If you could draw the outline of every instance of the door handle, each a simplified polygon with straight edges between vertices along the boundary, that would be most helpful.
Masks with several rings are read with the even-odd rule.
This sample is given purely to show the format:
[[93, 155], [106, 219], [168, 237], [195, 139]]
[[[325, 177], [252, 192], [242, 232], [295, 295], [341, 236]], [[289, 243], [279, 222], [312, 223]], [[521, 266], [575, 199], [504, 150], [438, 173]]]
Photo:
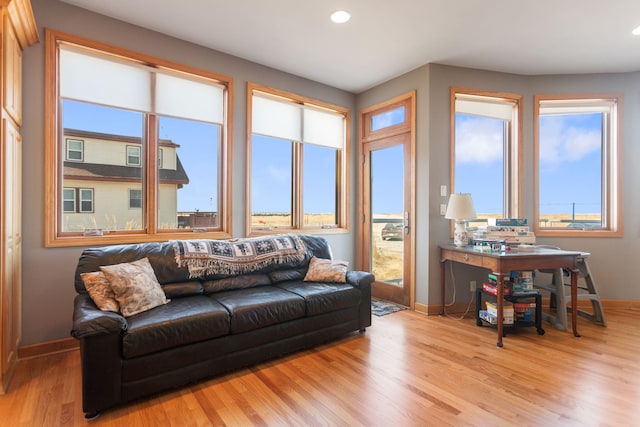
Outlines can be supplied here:
[[407, 235], [409, 234], [409, 229], [410, 225], [409, 220], [409, 212], [405, 211], [404, 216], [404, 234]]

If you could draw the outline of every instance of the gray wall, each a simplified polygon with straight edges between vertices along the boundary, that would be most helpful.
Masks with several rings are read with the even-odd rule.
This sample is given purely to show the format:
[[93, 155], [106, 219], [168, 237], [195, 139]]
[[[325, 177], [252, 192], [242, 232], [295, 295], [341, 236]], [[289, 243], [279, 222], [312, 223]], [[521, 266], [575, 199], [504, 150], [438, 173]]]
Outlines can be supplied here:
[[[640, 111], [640, 73], [546, 76], [523, 76], [430, 64], [358, 95], [358, 109], [365, 108], [380, 101], [414, 89], [418, 89], [417, 128], [417, 192], [418, 222], [416, 295], [418, 303], [432, 305], [440, 303], [440, 278], [438, 245], [449, 240], [449, 222], [439, 215], [439, 205], [447, 202], [439, 193], [439, 185], [446, 184], [450, 189], [449, 146], [450, 137], [449, 88], [455, 86], [485, 90], [520, 93], [524, 96], [524, 123], [523, 134], [524, 156], [524, 180], [523, 197], [525, 217], [533, 218], [534, 209], [533, 130], [533, 98], [535, 94], [624, 93], [623, 131], [624, 175], [624, 238], [586, 238], [576, 237], [554, 238], [538, 238], [538, 243], [559, 246], [566, 249], [590, 252], [589, 264], [598, 285], [601, 298], [615, 300], [640, 300], [640, 287], [637, 283], [634, 266], [640, 259], [640, 225], [638, 220], [640, 209], [640, 194], [635, 187], [640, 180], [640, 170], [635, 163], [640, 157]], [[458, 302], [470, 301], [471, 296], [468, 287], [468, 280], [483, 280], [484, 272], [463, 266], [455, 266], [453, 270], [455, 276]], [[447, 292], [447, 302], [451, 301], [452, 294]], [[447, 268], [447, 279], [450, 284], [451, 276]]]
[[[23, 74], [24, 88], [23, 96], [24, 122], [22, 131], [24, 144], [23, 194], [23, 346], [68, 337], [71, 328], [72, 302], [74, 297], [73, 278], [76, 263], [83, 248], [43, 248], [44, 232], [44, 87], [45, 27], [151, 55], [168, 60], [234, 77], [233, 146], [233, 178], [232, 207], [234, 236], [243, 236], [245, 231], [245, 193], [246, 83], [250, 81], [352, 109], [352, 149], [355, 154], [355, 117], [355, 95], [321, 84], [121, 22], [54, 0], [31, 0], [41, 41], [24, 52]], [[337, 258], [347, 260], [353, 264], [354, 234], [353, 230], [348, 234], [326, 235]], [[351, 195], [355, 195], [355, 162], [351, 169]], [[355, 223], [355, 210], [351, 218], [351, 224]]]
[[[633, 120], [640, 116], [640, 73], [560, 76], [523, 76], [451, 67], [434, 64], [426, 65], [356, 96], [349, 93], [85, 11], [54, 0], [31, 0], [42, 41], [24, 53], [24, 138], [23, 255], [23, 346], [67, 337], [71, 326], [74, 267], [83, 248], [43, 248], [44, 226], [44, 26], [230, 76], [235, 78], [233, 138], [233, 235], [240, 236], [244, 234], [245, 136], [246, 81], [251, 81], [351, 108], [352, 114], [351, 224], [355, 224], [355, 214], [358, 201], [355, 176], [356, 131], [357, 111], [411, 90], [417, 90], [416, 183], [416, 215], [417, 259], [416, 299], [421, 304], [439, 304], [439, 281], [438, 244], [449, 241], [449, 222], [439, 215], [439, 205], [447, 201], [438, 194], [441, 183], [449, 186], [449, 86], [458, 86], [486, 90], [516, 92], [524, 95], [524, 141], [525, 171], [524, 202], [525, 216], [533, 218], [533, 95], [540, 93], [581, 93], [624, 92], [624, 178], [625, 238], [540, 238], [539, 242], [592, 253], [590, 264], [604, 299], [640, 300], [640, 290], [632, 267], [640, 252], [640, 226], [637, 220], [640, 209], [640, 194], [633, 186], [640, 181], [640, 169], [634, 163], [640, 156], [640, 120]], [[328, 236], [336, 258], [354, 261], [355, 225], [350, 233]], [[455, 268], [459, 301], [469, 300], [471, 295], [466, 284], [471, 277], [479, 281], [483, 276], [470, 269]]]

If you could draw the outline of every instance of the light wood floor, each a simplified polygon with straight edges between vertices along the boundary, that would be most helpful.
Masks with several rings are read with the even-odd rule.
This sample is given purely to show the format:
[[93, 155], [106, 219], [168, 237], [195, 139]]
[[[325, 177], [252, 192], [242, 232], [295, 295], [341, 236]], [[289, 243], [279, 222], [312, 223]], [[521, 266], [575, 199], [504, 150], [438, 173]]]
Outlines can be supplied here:
[[483, 426], [527, 425], [538, 426], [640, 426], [640, 308], [606, 310], [608, 327], [597, 326], [579, 317], [578, 325], [583, 337], [575, 338], [568, 332], [557, 331], [545, 323], [546, 334], [540, 337], [532, 327], [507, 335], [504, 349], [497, 349], [495, 329], [476, 326], [473, 319], [457, 320], [405, 311], [373, 319], [373, 326], [364, 334], [355, 334], [333, 343], [105, 412], [96, 420], [85, 422], [81, 407], [79, 355], [77, 351], [21, 361], [8, 394], [0, 397], [0, 426], [161, 426], [258, 425], [281, 426], [327, 425], [348, 426], [478, 425]]

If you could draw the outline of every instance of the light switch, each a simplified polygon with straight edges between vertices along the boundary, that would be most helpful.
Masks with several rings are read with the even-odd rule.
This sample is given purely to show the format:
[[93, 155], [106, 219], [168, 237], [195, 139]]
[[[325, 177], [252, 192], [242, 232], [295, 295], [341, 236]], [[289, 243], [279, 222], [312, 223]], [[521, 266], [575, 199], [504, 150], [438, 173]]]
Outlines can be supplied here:
[[442, 197], [446, 197], [448, 195], [447, 192], [447, 186], [445, 185], [441, 185], [440, 188], [440, 194]]

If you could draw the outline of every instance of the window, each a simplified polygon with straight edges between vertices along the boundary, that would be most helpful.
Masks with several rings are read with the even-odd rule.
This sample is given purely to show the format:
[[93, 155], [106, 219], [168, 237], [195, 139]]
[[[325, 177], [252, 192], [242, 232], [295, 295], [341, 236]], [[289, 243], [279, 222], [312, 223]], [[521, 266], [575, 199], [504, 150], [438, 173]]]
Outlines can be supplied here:
[[621, 177], [621, 151], [622, 143], [618, 124], [622, 100], [622, 95], [600, 96], [575, 96], [541, 95], [535, 97], [535, 123], [536, 191], [535, 233], [541, 235], [576, 236], [622, 236]]
[[[190, 237], [217, 238], [230, 236], [231, 225], [229, 184], [230, 180], [227, 112], [230, 108], [232, 82], [229, 78], [61, 33], [47, 29], [47, 69], [46, 90], [51, 100], [46, 107], [47, 134], [46, 159], [52, 173], [47, 176], [46, 225], [46, 246], [68, 246], [108, 242], [119, 243], [183, 238], [186, 231]], [[102, 230], [100, 234], [87, 234], [84, 230]]]
[[64, 212], [68, 212], [75, 213], [76, 211], [76, 188], [65, 188], [63, 191], [63, 200]]
[[472, 195], [478, 219], [470, 225], [486, 225], [487, 218], [518, 217], [522, 216], [521, 191], [521, 131], [522, 123], [521, 112], [522, 96], [515, 94], [497, 93], [456, 88], [451, 88], [452, 119], [451, 168], [451, 193], [468, 193]]
[[129, 209], [141, 209], [142, 207], [142, 190], [138, 189], [129, 189]]
[[93, 189], [87, 188], [63, 188], [63, 209], [65, 213], [92, 213], [94, 210], [94, 194]]
[[285, 230], [300, 230], [320, 232], [324, 230], [343, 230], [347, 228], [346, 182], [348, 157], [348, 128], [349, 113], [347, 109], [256, 85], [249, 84], [250, 101], [248, 105], [251, 129], [248, 140], [248, 195], [248, 222], [251, 234], [261, 234]]
[[84, 213], [93, 212], [93, 189], [79, 189], [79, 200], [80, 212]]
[[66, 159], [72, 161], [83, 161], [84, 155], [84, 143], [82, 140], [66, 139]]
[[127, 161], [126, 159], [127, 165], [133, 165], [140, 166], [141, 164], [141, 150], [139, 146], [128, 146], [126, 147], [127, 155]]

